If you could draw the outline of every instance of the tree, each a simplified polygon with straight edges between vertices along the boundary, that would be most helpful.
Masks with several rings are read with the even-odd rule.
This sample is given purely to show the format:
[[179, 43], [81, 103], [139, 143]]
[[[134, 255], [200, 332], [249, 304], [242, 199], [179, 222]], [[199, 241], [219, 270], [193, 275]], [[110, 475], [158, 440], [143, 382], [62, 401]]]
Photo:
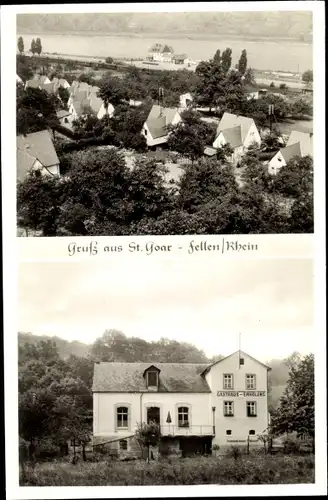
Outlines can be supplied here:
[[17, 43], [18, 50], [20, 54], [23, 54], [24, 50], [24, 42], [22, 37], [20, 36], [18, 39], [18, 45]]
[[302, 75], [302, 81], [307, 85], [308, 85], [312, 84], [313, 80], [313, 71], [311, 70], [306, 70]]
[[221, 63], [221, 53], [220, 49], [218, 49], [215, 54], [213, 60], [213, 62], [219, 66]]
[[42, 52], [42, 48], [41, 39], [39, 38], [37, 38], [35, 42], [35, 51], [39, 56]]
[[183, 174], [180, 179], [179, 184], [180, 188], [178, 198], [178, 202], [182, 209], [192, 213], [196, 211], [202, 205], [214, 201], [218, 204], [220, 200], [224, 195], [236, 192], [237, 186], [234, 175], [230, 166], [226, 165], [224, 162], [220, 162], [215, 159], [208, 159], [202, 158], [191, 166], [187, 166]]
[[33, 38], [32, 40], [30, 50], [31, 51], [33, 55], [37, 52], [36, 47], [36, 42]]
[[245, 49], [243, 49], [238, 64], [238, 70], [240, 74], [245, 75], [247, 68], [247, 53]]
[[136, 433], [136, 439], [141, 447], [143, 449], [147, 449], [147, 460], [149, 463], [150, 457], [150, 446], [157, 446], [159, 443], [161, 438], [160, 427], [157, 423], [153, 422], [147, 424], [143, 423], [138, 423]]
[[60, 86], [58, 90], [58, 95], [65, 107], [66, 108], [67, 108], [67, 104], [70, 96], [69, 91], [65, 88], [61, 86]]
[[227, 74], [231, 67], [232, 59], [232, 51], [230, 48], [226, 48], [223, 52], [222, 55], [222, 59], [221, 66], [224, 73]]
[[197, 113], [187, 110], [181, 114], [182, 120], [176, 126], [172, 127], [170, 135], [169, 134], [168, 145], [169, 149], [177, 152], [183, 157], [189, 158], [193, 161], [200, 157], [204, 152], [205, 146], [213, 143], [215, 137], [215, 133], [208, 124], [202, 121]]
[[108, 108], [108, 105], [111, 104], [115, 107], [121, 104], [125, 101], [129, 100], [129, 92], [122, 82], [118, 77], [113, 77], [110, 75], [106, 74], [102, 79], [99, 84], [100, 89], [98, 95], [103, 101], [106, 108]]
[[295, 116], [302, 117], [305, 115], [313, 115], [313, 108], [306, 100], [302, 99], [297, 99], [299, 100], [294, 101], [292, 105], [291, 106], [291, 113]]
[[272, 416], [271, 423], [271, 430], [274, 435], [280, 435], [286, 433], [296, 432], [298, 436], [303, 435], [307, 435], [313, 438], [314, 445], [315, 426], [314, 407], [314, 354], [309, 354], [297, 363], [291, 366], [287, 383], [285, 390], [280, 400], [279, 406]]
[[276, 190], [282, 194], [296, 199], [303, 196], [309, 196], [313, 191], [313, 160], [310, 156], [300, 157], [295, 156], [289, 160], [287, 165], [281, 168], [276, 175]]
[[20, 54], [18, 54], [16, 58], [16, 68], [17, 74], [23, 81], [24, 82], [33, 78], [34, 73], [32, 69], [29, 61], [27, 57]]
[[106, 63], [108, 64], [112, 64], [113, 62], [113, 58], [111, 57], [107, 57], [105, 60]]
[[58, 208], [58, 204], [57, 179], [42, 176], [37, 172], [33, 172], [28, 175], [24, 181], [18, 184], [17, 193], [17, 215], [19, 223], [22, 227], [29, 228], [36, 230], [44, 230], [55, 222], [56, 215]]

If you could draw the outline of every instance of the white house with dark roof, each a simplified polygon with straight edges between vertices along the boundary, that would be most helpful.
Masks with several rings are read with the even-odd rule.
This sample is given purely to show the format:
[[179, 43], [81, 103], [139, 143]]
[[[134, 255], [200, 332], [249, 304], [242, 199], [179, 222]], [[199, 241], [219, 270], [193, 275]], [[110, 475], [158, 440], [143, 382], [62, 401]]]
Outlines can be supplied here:
[[254, 144], [260, 146], [261, 142], [261, 137], [254, 121], [252, 118], [232, 114], [225, 112], [222, 117], [218, 125], [217, 130], [216, 137], [213, 143], [214, 148], [220, 148], [227, 144], [229, 144], [233, 150], [231, 160], [233, 164], [237, 164], [241, 159], [243, 155], [250, 146]]
[[268, 172], [272, 175], [276, 175], [281, 168], [287, 165], [290, 160], [295, 157], [299, 157], [302, 158], [306, 156], [313, 156], [313, 134], [304, 132], [296, 131], [292, 131], [285, 147], [280, 149], [273, 157], [268, 164]]
[[178, 108], [172, 108], [162, 107], [158, 105], [153, 105], [151, 110], [146, 121], [143, 126], [141, 133], [145, 136], [147, 143], [149, 147], [160, 145], [166, 143], [168, 139], [169, 133], [168, 127], [169, 125], [173, 126], [178, 124], [182, 119]]
[[107, 448], [112, 453], [138, 455], [140, 449], [135, 440], [135, 434], [138, 424], [154, 422], [160, 426], [161, 439], [158, 452], [187, 455], [197, 453], [210, 453], [214, 444], [225, 447], [235, 443], [246, 446], [249, 440], [253, 446], [261, 444], [257, 436], [267, 432], [269, 420], [268, 409], [268, 392], [267, 375], [270, 368], [242, 351], [238, 351], [212, 365], [183, 363], [119, 363], [101, 362], [95, 364], [93, 382], [93, 445]]
[[166, 44], [156, 43], [154, 45], [150, 47], [149, 51], [151, 59], [155, 61], [166, 62], [171, 62], [174, 52], [173, 47]]
[[51, 135], [47, 129], [42, 131], [25, 135], [21, 135], [17, 137], [17, 181], [23, 181], [30, 171], [39, 171], [41, 175], [52, 176], [60, 176], [60, 166], [58, 157], [54, 147]]

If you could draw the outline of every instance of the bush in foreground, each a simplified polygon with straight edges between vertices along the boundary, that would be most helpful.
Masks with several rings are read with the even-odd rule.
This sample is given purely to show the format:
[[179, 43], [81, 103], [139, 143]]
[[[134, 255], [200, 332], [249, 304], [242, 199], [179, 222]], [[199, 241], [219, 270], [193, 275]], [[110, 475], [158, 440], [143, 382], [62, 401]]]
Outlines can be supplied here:
[[282, 484], [314, 483], [314, 455], [304, 457], [279, 456], [253, 457], [242, 457], [237, 461], [232, 458], [202, 457], [159, 461], [148, 464], [143, 461], [137, 461], [132, 463], [122, 462], [111, 462], [87, 463], [79, 462], [76, 466], [61, 462], [55, 462], [44, 464], [37, 464], [34, 470], [28, 470], [26, 482], [20, 478], [20, 485], [55, 486], [135, 485], [180, 485], [213, 484]]

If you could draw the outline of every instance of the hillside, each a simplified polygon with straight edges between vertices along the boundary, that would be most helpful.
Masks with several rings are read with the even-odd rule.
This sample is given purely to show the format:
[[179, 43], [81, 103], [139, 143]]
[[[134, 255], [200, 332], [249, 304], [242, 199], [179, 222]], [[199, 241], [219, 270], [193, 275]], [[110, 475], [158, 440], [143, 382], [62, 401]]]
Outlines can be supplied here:
[[[147, 342], [142, 339], [134, 338], [128, 338], [120, 332], [110, 330], [105, 332], [104, 336], [90, 345], [76, 341], [70, 342], [59, 337], [39, 336], [28, 333], [18, 333], [18, 344], [22, 347], [28, 343], [35, 344], [41, 341], [51, 340], [55, 342], [60, 356], [65, 361], [71, 354], [80, 357], [85, 357], [89, 354], [98, 359], [125, 362], [144, 361], [151, 356], [152, 361], [160, 360], [164, 362], [194, 362], [211, 363], [216, 360], [222, 358], [221, 354], [210, 359], [205, 356], [203, 352], [198, 350], [195, 346], [166, 339], [162, 339], [156, 342]], [[269, 373], [269, 381], [271, 388], [269, 395], [269, 405], [276, 406], [284, 390], [288, 377], [289, 369], [284, 360], [278, 359], [273, 359], [266, 362], [272, 369]], [[296, 355], [294, 352], [290, 358]]]
[[17, 16], [17, 33], [46, 33], [83, 32], [91, 34], [111, 34], [134, 33], [143, 34], [174, 33], [178, 32], [182, 36], [186, 34], [249, 36], [253, 37], [309, 39], [312, 32], [312, 14], [307, 12], [205, 12], [187, 13], [147, 13], [101, 14], [97, 13], [91, 14], [21, 14]]
[[80, 357], [84, 357], [88, 355], [90, 349], [89, 345], [76, 341], [70, 342], [57, 336], [53, 337], [43, 335], [41, 336], [34, 335], [31, 333], [24, 333], [18, 332], [18, 343], [20, 347], [27, 343], [35, 344], [41, 341], [53, 340], [56, 344], [60, 357], [65, 360], [71, 355], [79, 356]]

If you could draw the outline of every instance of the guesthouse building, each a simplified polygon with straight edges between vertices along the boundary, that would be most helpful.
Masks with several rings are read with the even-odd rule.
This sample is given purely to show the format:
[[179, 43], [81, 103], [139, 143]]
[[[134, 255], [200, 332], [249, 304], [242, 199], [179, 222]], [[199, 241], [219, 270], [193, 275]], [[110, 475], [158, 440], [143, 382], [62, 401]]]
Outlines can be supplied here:
[[269, 367], [242, 351], [238, 351], [210, 365], [185, 363], [128, 363], [104, 362], [96, 363], [94, 367], [93, 386], [93, 448], [102, 447], [114, 454], [133, 455], [139, 456], [140, 448], [136, 439], [136, 431], [139, 424], [154, 422], [159, 426], [161, 438], [158, 448], [159, 453], [187, 456], [197, 453], [210, 454], [214, 444], [224, 448], [237, 443], [241, 446], [251, 442], [253, 446], [260, 445], [259, 435], [267, 432], [269, 419], [268, 410], [268, 389], [267, 376]]

